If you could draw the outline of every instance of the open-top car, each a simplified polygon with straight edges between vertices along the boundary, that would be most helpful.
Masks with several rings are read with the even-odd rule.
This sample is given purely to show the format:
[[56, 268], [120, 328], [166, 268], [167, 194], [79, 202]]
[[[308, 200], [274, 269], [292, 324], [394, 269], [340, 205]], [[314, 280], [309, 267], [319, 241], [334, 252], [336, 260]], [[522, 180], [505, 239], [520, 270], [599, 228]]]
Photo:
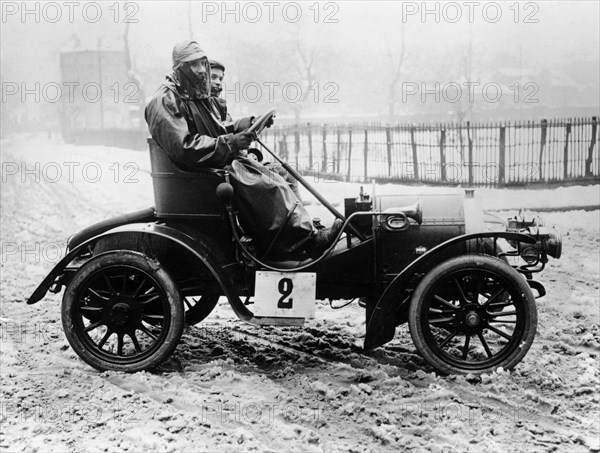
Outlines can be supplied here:
[[[549, 257], [561, 257], [561, 234], [538, 218], [526, 221], [522, 213], [506, 221], [482, 212], [469, 188], [464, 195], [364, 195], [345, 199], [345, 213], [340, 213], [289, 165], [279, 162], [337, 218], [343, 220], [343, 227], [332, 244], [319, 258], [293, 257], [286, 261], [273, 261], [267, 256], [257, 256], [252, 240], [241, 229], [236, 213], [236, 197], [226, 169], [188, 172], [177, 167], [154, 141], [149, 138], [155, 207], [112, 218], [84, 229], [70, 238], [66, 254], [28, 299], [29, 305], [40, 301], [48, 291], [59, 293], [63, 288], [62, 321], [69, 344], [82, 359], [99, 370], [137, 371], [153, 368], [166, 359], [177, 347], [185, 324], [198, 324], [212, 312], [220, 297], [225, 297], [240, 320], [259, 326], [300, 326], [315, 315], [315, 299], [358, 299], [366, 315], [365, 349], [372, 349], [393, 339], [396, 327], [407, 322], [416, 349], [434, 368], [445, 373], [484, 373], [499, 367], [510, 369], [522, 360], [533, 343], [537, 326], [536, 298], [544, 296], [545, 288], [532, 276], [544, 269]], [[258, 134], [273, 115], [273, 109], [257, 119], [251, 128]]]

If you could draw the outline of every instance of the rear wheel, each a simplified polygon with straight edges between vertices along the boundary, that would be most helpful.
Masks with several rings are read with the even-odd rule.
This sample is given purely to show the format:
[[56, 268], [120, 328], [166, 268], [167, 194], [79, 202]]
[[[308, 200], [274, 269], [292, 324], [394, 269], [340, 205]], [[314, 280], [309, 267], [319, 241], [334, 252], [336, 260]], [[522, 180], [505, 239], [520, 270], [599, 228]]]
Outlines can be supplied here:
[[409, 329], [416, 348], [431, 365], [444, 373], [480, 373], [492, 371], [498, 367], [510, 369], [522, 360], [533, 342], [537, 326], [537, 311], [534, 297], [524, 278], [510, 266], [497, 258], [481, 255], [469, 255], [451, 259], [437, 266], [426, 275], [415, 290], [409, 311]]
[[138, 252], [128, 251], [115, 251], [99, 255], [86, 263], [77, 271], [64, 294], [62, 308], [62, 323], [67, 338], [74, 351], [86, 362], [97, 369], [134, 372], [153, 368], [168, 358], [176, 347], [182, 334], [184, 322], [184, 313], [180, 293], [173, 281], [159, 263]]
[[218, 302], [220, 296], [216, 295], [203, 295], [205, 296], [187, 297], [184, 298], [185, 314], [185, 323], [188, 325], [196, 325], [205, 319], [212, 311]]

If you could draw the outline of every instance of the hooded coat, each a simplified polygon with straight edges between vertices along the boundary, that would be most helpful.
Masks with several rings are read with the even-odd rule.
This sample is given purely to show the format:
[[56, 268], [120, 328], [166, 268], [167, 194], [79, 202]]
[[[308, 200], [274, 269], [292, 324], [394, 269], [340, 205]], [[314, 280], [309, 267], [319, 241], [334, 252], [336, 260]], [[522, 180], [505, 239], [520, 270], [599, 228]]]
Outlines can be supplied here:
[[165, 81], [158, 90], [147, 106], [145, 112], [145, 117], [148, 124], [150, 133], [155, 140], [168, 155], [170, 159], [184, 169], [191, 171], [204, 168], [223, 168], [232, 161], [234, 156], [230, 144], [233, 134], [247, 129], [251, 124], [252, 117], [243, 118], [226, 127], [220, 118], [221, 114], [219, 105], [214, 97], [206, 97], [202, 99], [191, 99], [181, 87], [176, 78], [168, 75]]
[[173, 76], [168, 76], [146, 107], [145, 114], [151, 136], [167, 154], [171, 160], [184, 170], [193, 171], [205, 168], [228, 169], [235, 192], [234, 201], [239, 212], [240, 222], [245, 231], [253, 237], [261, 257], [269, 250], [268, 258], [281, 259], [292, 253], [299, 252], [314, 232], [309, 214], [298, 200], [284, 179], [246, 157], [233, 160], [236, 155], [230, 145], [233, 134], [247, 129], [251, 124], [253, 118], [243, 118], [226, 126], [221, 120], [221, 112], [216, 98], [208, 96], [192, 99]]

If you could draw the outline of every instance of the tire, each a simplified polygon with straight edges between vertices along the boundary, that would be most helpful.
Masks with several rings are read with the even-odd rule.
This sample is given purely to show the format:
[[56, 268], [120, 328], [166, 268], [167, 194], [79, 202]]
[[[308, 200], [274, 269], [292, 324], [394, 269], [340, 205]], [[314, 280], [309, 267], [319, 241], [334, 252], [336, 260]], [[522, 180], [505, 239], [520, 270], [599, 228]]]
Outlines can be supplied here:
[[182, 301], [179, 291], [172, 279], [159, 263], [138, 252], [120, 250], [101, 254], [86, 262], [76, 273], [66, 289], [62, 304], [62, 323], [68, 341], [80, 358], [93, 367], [102, 371], [109, 370], [131, 372], [152, 369], [168, 358], [179, 342], [184, 326], [184, 313]]
[[219, 300], [219, 295], [206, 295], [198, 297], [184, 297], [185, 313], [185, 325], [196, 325], [202, 321], [210, 314], [217, 304]]
[[428, 363], [443, 373], [468, 374], [488, 373], [499, 367], [510, 370], [523, 359], [533, 342], [537, 327], [537, 312], [534, 296], [524, 278], [514, 269], [498, 258], [482, 255], [467, 255], [453, 258], [438, 265], [423, 278], [414, 292], [409, 310], [409, 329], [415, 346]]

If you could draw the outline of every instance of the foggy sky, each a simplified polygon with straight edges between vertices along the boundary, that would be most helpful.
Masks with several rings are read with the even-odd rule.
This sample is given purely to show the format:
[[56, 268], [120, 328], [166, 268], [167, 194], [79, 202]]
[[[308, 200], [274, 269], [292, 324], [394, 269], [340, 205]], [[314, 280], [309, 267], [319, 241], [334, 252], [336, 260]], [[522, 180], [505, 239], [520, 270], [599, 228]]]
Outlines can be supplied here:
[[[302, 18], [295, 24], [281, 12], [287, 2], [275, 2], [273, 23], [269, 23], [267, 3], [255, 2], [262, 15], [256, 23], [250, 23], [248, 15], [257, 11], [242, 3], [237, 4], [240, 12], [222, 17], [223, 2], [194, 2], [191, 6], [193, 36], [210, 56], [227, 62], [229, 80], [271, 80], [278, 61], [289, 66], [286, 55], [293, 54], [292, 42], [298, 38], [306, 49], [316, 48], [315, 73], [317, 80], [338, 82], [340, 106], [352, 105], [358, 97], [366, 96], [378, 99], [367, 107], [372, 110], [385, 101], [390, 68], [388, 54], [399, 53], [402, 26], [406, 53], [403, 71], [405, 80], [454, 80], [461, 72], [460, 66], [472, 33], [472, 66], [476, 76], [485, 78], [497, 68], [518, 64], [520, 72], [526, 75], [543, 69], [564, 72], [578, 83], [597, 82], [590, 95], [597, 102], [600, 58], [599, 1], [553, 2], [520, 2], [517, 24], [510, 2], [500, 2], [502, 17], [495, 23], [483, 16], [482, 9], [491, 2], [476, 2], [472, 24], [467, 20], [468, 2], [456, 2], [463, 16], [454, 24], [441, 14], [437, 18], [432, 14], [422, 17], [421, 12], [403, 17], [402, 12], [423, 6], [423, 2], [322, 2], [316, 7], [310, 2], [300, 4]], [[29, 82], [60, 81], [59, 53], [76, 33], [84, 46], [97, 47], [100, 39], [103, 48], [122, 49], [125, 9], [123, 2], [117, 24], [109, 3], [101, 3], [102, 18], [95, 24], [85, 19], [81, 11], [86, 2], [80, 2], [75, 9], [72, 24], [67, 16], [68, 8], [61, 2], [57, 2], [63, 15], [56, 23], [49, 23], [41, 13], [44, 3], [39, 4], [40, 15], [4, 14], [15, 6], [20, 9], [22, 2], [4, 2], [1, 35], [2, 81]], [[189, 2], [135, 2], [134, 23], [130, 23], [130, 44], [135, 68], [158, 74], [170, 72], [172, 44], [189, 37], [188, 22]], [[445, 3], [428, 1], [426, 8], [447, 8], [448, 14], [456, 12]], [[583, 63], [592, 69], [582, 74], [573, 63]], [[528, 12], [536, 22], [524, 23]], [[324, 23], [327, 13], [335, 23]], [[235, 3], [229, 3], [226, 7], [235, 11]], [[317, 8], [320, 12], [317, 24], [314, 15]], [[292, 71], [278, 77], [293, 77]], [[27, 7], [36, 8], [32, 1]]]

